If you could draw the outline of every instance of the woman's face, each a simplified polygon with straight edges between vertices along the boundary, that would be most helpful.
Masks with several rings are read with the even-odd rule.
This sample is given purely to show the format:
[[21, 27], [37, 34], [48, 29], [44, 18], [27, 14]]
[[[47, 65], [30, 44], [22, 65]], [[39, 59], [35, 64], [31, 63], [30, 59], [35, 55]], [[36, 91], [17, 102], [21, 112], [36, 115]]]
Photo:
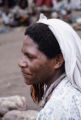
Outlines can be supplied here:
[[53, 68], [53, 64], [52, 64], [51, 60], [48, 59], [45, 54], [44, 54], [38, 49], [38, 45], [28, 36], [26, 35], [24, 40], [22, 48], [22, 52], [23, 54], [21, 59], [20, 60], [19, 65], [23, 74], [23, 75], [25, 79], [26, 84], [30, 85], [33, 84], [41, 82], [45, 82], [46, 80], [48, 81], [52, 76], [54, 72]]

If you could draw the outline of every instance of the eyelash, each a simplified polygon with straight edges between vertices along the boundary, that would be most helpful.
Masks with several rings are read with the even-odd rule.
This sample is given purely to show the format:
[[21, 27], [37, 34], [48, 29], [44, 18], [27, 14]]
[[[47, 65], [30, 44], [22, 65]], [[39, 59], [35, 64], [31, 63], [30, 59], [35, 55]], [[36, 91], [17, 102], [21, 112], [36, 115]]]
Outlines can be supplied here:
[[27, 54], [23, 54], [30, 59], [34, 59], [34, 57]]

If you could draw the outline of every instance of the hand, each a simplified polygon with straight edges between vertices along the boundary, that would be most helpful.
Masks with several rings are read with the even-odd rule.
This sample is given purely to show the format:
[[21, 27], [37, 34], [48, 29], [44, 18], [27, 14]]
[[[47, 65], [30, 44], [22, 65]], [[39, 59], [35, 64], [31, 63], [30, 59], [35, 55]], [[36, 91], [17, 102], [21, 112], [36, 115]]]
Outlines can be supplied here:
[[7, 112], [13, 110], [27, 110], [27, 105], [25, 97], [17, 96], [11, 96], [9, 97], [1, 97], [0, 100], [0, 115], [3, 115]]
[[15, 110], [13, 110], [5, 114], [3, 118], [1, 119], [4, 120], [36, 120], [38, 113], [38, 111], [33, 110], [21, 111]]

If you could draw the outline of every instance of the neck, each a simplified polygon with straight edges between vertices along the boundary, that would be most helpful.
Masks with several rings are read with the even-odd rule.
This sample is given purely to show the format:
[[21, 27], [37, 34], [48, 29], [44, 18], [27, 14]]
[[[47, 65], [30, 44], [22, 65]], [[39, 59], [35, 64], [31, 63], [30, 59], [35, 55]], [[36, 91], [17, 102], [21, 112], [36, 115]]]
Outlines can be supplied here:
[[49, 88], [51, 84], [57, 80], [63, 73], [61, 70], [56, 70], [56, 72], [52, 75], [51, 79], [47, 80], [46, 84], [47, 86], [47, 90]]

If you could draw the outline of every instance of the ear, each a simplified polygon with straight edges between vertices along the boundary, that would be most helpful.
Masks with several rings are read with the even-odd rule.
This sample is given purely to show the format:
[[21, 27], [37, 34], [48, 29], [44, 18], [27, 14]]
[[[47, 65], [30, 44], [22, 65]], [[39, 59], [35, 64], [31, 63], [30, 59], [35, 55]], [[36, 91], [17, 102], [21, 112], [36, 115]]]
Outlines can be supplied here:
[[62, 54], [58, 54], [54, 59], [54, 69], [58, 69], [63, 65], [64, 61], [64, 59]]

